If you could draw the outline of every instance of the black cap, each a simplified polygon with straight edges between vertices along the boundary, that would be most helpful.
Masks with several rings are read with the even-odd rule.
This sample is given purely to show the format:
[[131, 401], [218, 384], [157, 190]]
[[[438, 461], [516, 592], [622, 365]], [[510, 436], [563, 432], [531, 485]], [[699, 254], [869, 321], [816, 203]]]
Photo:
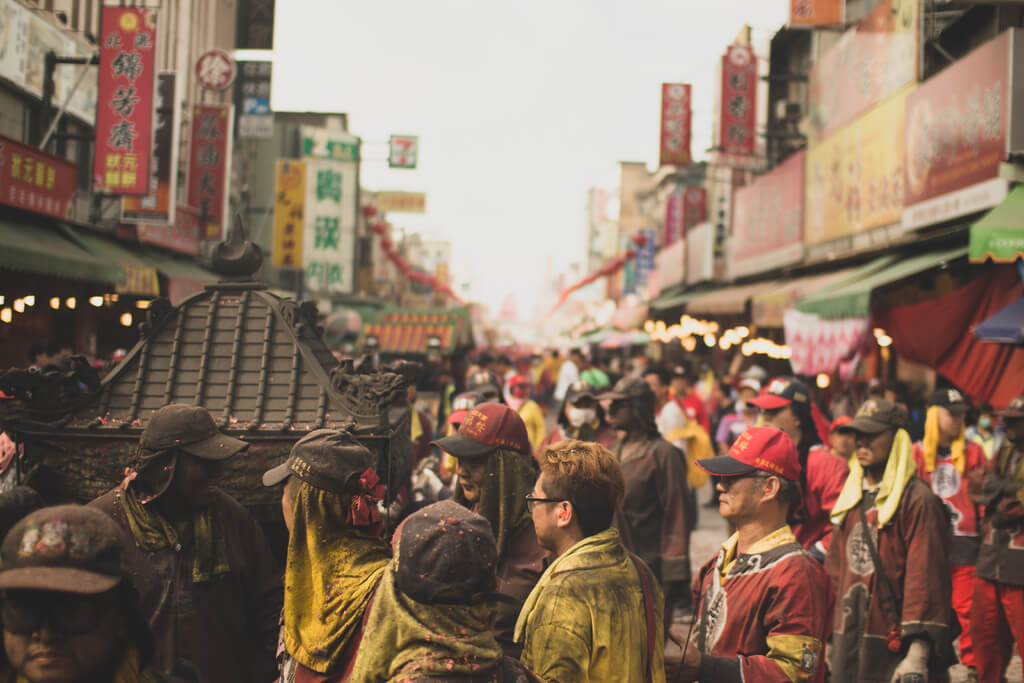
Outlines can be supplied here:
[[596, 395], [594, 387], [586, 381], [578, 380], [567, 388], [565, 396], [565, 403], [572, 404], [582, 398], [596, 399]]
[[40, 509], [31, 513], [13, 527], [0, 545], [0, 590], [48, 590], [84, 594], [98, 594], [113, 589], [124, 577], [125, 548], [121, 529], [111, 517], [98, 509], [79, 505], [64, 505]]
[[311, 432], [294, 444], [287, 459], [263, 475], [264, 486], [273, 486], [293, 475], [317, 488], [337, 493], [345, 493], [353, 491], [359, 478], [367, 469], [374, 469], [376, 462], [375, 455], [346, 431], [330, 429], [321, 429]]
[[970, 405], [966, 398], [957, 389], [937, 389], [931, 396], [929, 402], [929, 406], [941, 406], [947, 409], [951, 413], [955, 415], [962, 415], [967, 413], [970, 409]]
[[1015, 419], [1024, 418], [1024, 395], [1013, 398], [1006, 408], [996, 412], [996, 414], [1005, 418]]
[[625, 377], [617, 382], [610, 392], [603, 393], [597, 396], [598, 400], [612, 400], [636, 398], [646, 398], [652, 400], [654, 399], [653, 391], [645, 380], [641, 378], [637, 378]]
[[140, 439], [140, 448], [150, 451], [161, 451], [172, 448], [177, 448], [199, 458], [207, 460], [224, 460], [248, 448], [248, 443], [220, 432], [208, 410], [203, 407], [181, 404], [170, 404], [157, 409], [147, 422]]
[[837, 428], [841, 432], [855, 432], [867, 434], [877, 434], [889, 429], [908, 429], [910, 424], [909, 416], [905, 410], [891, 401], [883, 399], [868, 399], [863, 403], [852, 421]]
[[428, 506], [410, 515], [400, 526], [397, 550], [395, 579], [398, 590], [418, 602], [428, 604], [473, 604], [496, 589], [497, 548], [489, 522], [483, 517], [452, 501], [443, 501]]
[[760, 395], [749, 402], [764, 410], [776, 410], [794, 403], [806, 406], [810, 406], [810, 393], [806, 385], [793, 377], [780, 377], [772, 380], [767, 386], [763, 387]]
[[467, 384], [467, 390], [480, 394], [483, 399], [488, 401], [495, 400], [500, 400], [501, 390], [501, 382], [494, 374], [486, 370], [479, 370], [471, 375]]

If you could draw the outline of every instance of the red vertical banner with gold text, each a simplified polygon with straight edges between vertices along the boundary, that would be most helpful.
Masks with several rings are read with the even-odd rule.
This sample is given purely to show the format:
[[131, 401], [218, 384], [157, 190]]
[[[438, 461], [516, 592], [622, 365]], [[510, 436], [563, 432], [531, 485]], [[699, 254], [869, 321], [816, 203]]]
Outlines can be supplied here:
[[187, 202], [188, 206], [198, 209], [201, 222], [201, 239], [218, 240], [226, 233], [225, 227], [228, 216], [228, 176], [231, 165], [230, 155], [233, 126], [233, 109], [231, 105], [214, 104], [210, 105], [195, 105], [192, 111]]
[[682, 201], [682, 217], [683, 229], [682, 233], [685, 238], [689, 231], [707, 219], [707, 194], [704, 187], [694, 186], [690, 186], [685, 189]]
[[689, 165], [691, 161], [691, 90], [690, 84], [662, 83], [661, 129], [660, 136], [660, 165]]
[[95, 192], [124, 195], [145, 195], [149, 193], [150, 175], [150, 156], [152, 148], [153, 108], [156, 71], [156, 10], [130, 7], [102, 7], [97, 107], [95, 126], [96, 140], [93, 184]]
[[730, 45], [722, 59], [721, 105], [719, 138], [721, 151], [728, 153], [752, 155], [755, 150], [758, 72], [757, 60], [752, 48], [746, 45], [736, 44]]

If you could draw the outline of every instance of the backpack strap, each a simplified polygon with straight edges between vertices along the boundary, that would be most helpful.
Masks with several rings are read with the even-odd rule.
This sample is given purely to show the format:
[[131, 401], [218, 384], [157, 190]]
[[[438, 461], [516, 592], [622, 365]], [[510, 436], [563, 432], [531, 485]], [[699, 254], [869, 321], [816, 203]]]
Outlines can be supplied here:
[[647, 659], [645, 677], [646, 683], [653, 683], [652, 671], [656, 639], [655, 635], [656, 623], [656, 613], [653, 598], [653, 593], [650, 581], [650, 577], [641, 559], [630, 551], [629, 556], [633, 563], [639, 576], [644, 600], [647, 634]]

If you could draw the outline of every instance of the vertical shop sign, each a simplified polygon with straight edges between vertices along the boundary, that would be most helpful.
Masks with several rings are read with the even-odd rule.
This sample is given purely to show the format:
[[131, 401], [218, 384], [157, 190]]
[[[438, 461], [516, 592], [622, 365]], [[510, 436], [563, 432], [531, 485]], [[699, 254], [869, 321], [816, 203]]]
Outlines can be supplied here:
[[306, 163], [301, 161], [278, 160], [277, 165], [272, 262], [275, 267], [296, 269], [303, 267], [303, 235], [305, 223], [306, 179]]
[[682, 238], [683, 234], [683, 206], [684, 200], [683, 196], [684, 192], [682, 186], [676, 185], [671, 194], [667, 197], [662, 245], [663, 248], [667, 248]]
[[660, 165], [687, 165], [691, 163], [691, 88], [690, 84], [670, 83], [662, 83], [660, 146]]
[[121, 222], [137, 223], [146, 222], [170, 224], [174, 222], [174, 210], [177, 192], [178, 140], [176, 121], [176, 72], [163, 72], [158, 75], [154, 113], [154, 129], [149, 192], [145, 197], [122, 197]]
[[268, 61], [237, 61], [238, 73], [235, 85], [236, 97], [236, 106], [238, 113], [238, 135], [242, 138], [271, 138], [273, 134], [273, 113], [270, 106], [272, 62]]
[[833, 26], [843, 23], [845, 0], [790, 0], [790, 17], [789, 26], [794, 27], [806, 27]]
[[691, 186], [686, 188], [683, 197], [683, 236], [687, 235], [691, 229], [706, 220], [707, 216], [707, 193], [704, 187]]
[[225, 232], [228, 204], [228, 175], [231, 167], [232, 129], [233, 107], [229, 105], [194, 105], [192, 113], [187, 204], [198, 209], [201, 217], [203, 239], [219, 241]]
[[722, 152], [748, 155], [752, 155], [755, 149], [758, 73], [757, 59], [752, 48], [746, 45], [731, 44], [722, 58], [721, 102], [719, 128], [719, 145]]
[[152, 121], [156, 65], [155, 47], [156, 11], [151, 9], [119, 7], [102, 7], [100, 44], [94, 175], [94, 190], [100, 193], [130, 195], [147, 195], [150, 187], [150, 155], [152, 148]]
[[310, 292], [347, 293], [352, 291], [355, 273], [353, 267], [356, 225], [356, 196], [357, 188], [355, 164], [311, 157], [306, 160], [305, 228], [302, 240], [302, 266], [305, 272], [305, 285]]
[[77, 184], [77, 166], [60, 157], [50, 155], [11, 139], [0, 135], [0, 204], [7, 205], [60, 218], [67, 218]]

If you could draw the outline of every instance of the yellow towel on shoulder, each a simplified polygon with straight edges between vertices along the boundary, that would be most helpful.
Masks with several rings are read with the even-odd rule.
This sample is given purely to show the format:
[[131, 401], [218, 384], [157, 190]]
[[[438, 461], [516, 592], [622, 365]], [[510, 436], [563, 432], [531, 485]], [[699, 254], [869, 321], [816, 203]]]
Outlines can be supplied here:
[[[903, 492], [916, 473], [916, 466], [913, 456], [911, 440], [906, 430], [898, 429], [894, 439], [875, 501], [875, 506], [878, 511], [878, 528], [884, 527], [894, 516], [899, 506]], [[852, 460], [849, 474], [832, 511], [831, 519], [833, 523], [838, 525], [842, 523], [847, 513], [858, 505], [862, 499], [864, 470], [857, 460]]]

